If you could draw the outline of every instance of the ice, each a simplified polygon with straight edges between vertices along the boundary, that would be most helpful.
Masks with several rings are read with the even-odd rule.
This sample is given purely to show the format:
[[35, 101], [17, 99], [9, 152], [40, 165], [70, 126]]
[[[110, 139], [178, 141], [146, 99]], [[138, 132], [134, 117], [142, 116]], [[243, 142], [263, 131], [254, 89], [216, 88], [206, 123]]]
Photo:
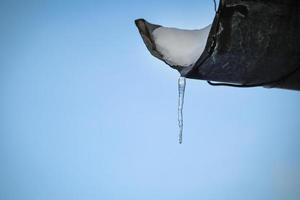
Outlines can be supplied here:
[[154, 30], [152, 34], [157, 50], [162, 54], [165, 61], [169, 64], [173, 66], [189, 67], [193, 66], [198, 59], [204, 51], [207, 40], [211, 27], [210, 25], [200, 30], [186, 30], [174, 28], [161, 27]]
[[183, 125], [183, 113], [184, 97], [186, 82], [186, 78], [184, 77], [179, 77], [178, 82], [178, 90], [179, 94], [178, 99], [178, 116], [179, 134], [179, 143], [182, 144]]

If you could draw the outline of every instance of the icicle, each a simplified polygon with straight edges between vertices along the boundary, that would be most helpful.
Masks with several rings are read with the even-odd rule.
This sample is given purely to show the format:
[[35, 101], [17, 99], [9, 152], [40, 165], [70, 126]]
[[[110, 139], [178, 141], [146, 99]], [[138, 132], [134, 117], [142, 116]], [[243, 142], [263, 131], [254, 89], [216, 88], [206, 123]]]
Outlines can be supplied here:
[[179, 77], [178, 82], [178, 90], [179, 94], [178, 101], [178, 117], [179, 133], [179, 142], [181, 145], [182, 141], [183, 125], [183, 112], [184, 96], [185, 91], [186, 81], [185, 77]]

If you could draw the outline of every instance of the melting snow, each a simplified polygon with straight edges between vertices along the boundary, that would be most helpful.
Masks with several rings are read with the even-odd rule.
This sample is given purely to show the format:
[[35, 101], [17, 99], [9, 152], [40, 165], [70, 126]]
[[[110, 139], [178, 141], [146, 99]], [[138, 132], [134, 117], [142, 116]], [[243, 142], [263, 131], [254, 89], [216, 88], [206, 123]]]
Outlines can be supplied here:
[[175, 28], [171, 28], [161, 27], [154, 30], [152, 34], [157, 49], [163, 56], [163, 57], [167, 63], [173, 66], [189, 67], [194, 65], [203, 52], [204, 51], [207, 40], [211, 27], [211, 25], [199, 30], [184, 30]]

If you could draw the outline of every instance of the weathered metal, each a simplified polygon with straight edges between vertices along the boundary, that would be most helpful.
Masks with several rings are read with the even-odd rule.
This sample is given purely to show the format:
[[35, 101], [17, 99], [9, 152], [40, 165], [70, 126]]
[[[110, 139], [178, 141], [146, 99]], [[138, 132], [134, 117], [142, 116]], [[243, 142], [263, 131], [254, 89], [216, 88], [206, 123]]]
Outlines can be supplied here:
[[[193, 67], [185, 68], [175, 66], [171, 66], [179, 71], [182, 76], [193, 79], [197, 79], [235, 84], [242, 87], [261, 86], [300, 90], [300, 0], [221, 0], [212, 25], [205, 49], [201, 56]], [[161, 56], [155, 49], [155, 44], [151, 41], [151, 35], [148, 29], [154, 29], [160, 26], [150, 24], [142, 20], [137, 20], [136, 23], [150, 52], [159, 59], [163, 60]], [[142, 29], [142, 23], [145, 29]]]

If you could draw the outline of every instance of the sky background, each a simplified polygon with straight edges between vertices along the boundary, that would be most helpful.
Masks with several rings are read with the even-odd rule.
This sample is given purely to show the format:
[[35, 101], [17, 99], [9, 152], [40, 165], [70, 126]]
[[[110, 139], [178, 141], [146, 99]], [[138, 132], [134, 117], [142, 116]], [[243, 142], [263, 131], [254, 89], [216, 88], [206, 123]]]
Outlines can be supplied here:
[[182, 1], [174, 0], [82, 1], [37, 1], [0, 1], [0, 194], [0, 200], [173, 200], [300, 200], [300, 92], [286, 90], [257, 88], [244, 89], [208, 86], [204, 81], [187, 80], [184, 111], [184, 126], [183, 145], [178, 145], [177, 104], [177, 83], [178, 73], [150, 55], [142, 41], [134, 24], [134, 19], [142, 17], [152, 22], [169, 26], [192, 29], [204, 27], [212, 21], [214, 14], [212, 0], [197, 0]]

